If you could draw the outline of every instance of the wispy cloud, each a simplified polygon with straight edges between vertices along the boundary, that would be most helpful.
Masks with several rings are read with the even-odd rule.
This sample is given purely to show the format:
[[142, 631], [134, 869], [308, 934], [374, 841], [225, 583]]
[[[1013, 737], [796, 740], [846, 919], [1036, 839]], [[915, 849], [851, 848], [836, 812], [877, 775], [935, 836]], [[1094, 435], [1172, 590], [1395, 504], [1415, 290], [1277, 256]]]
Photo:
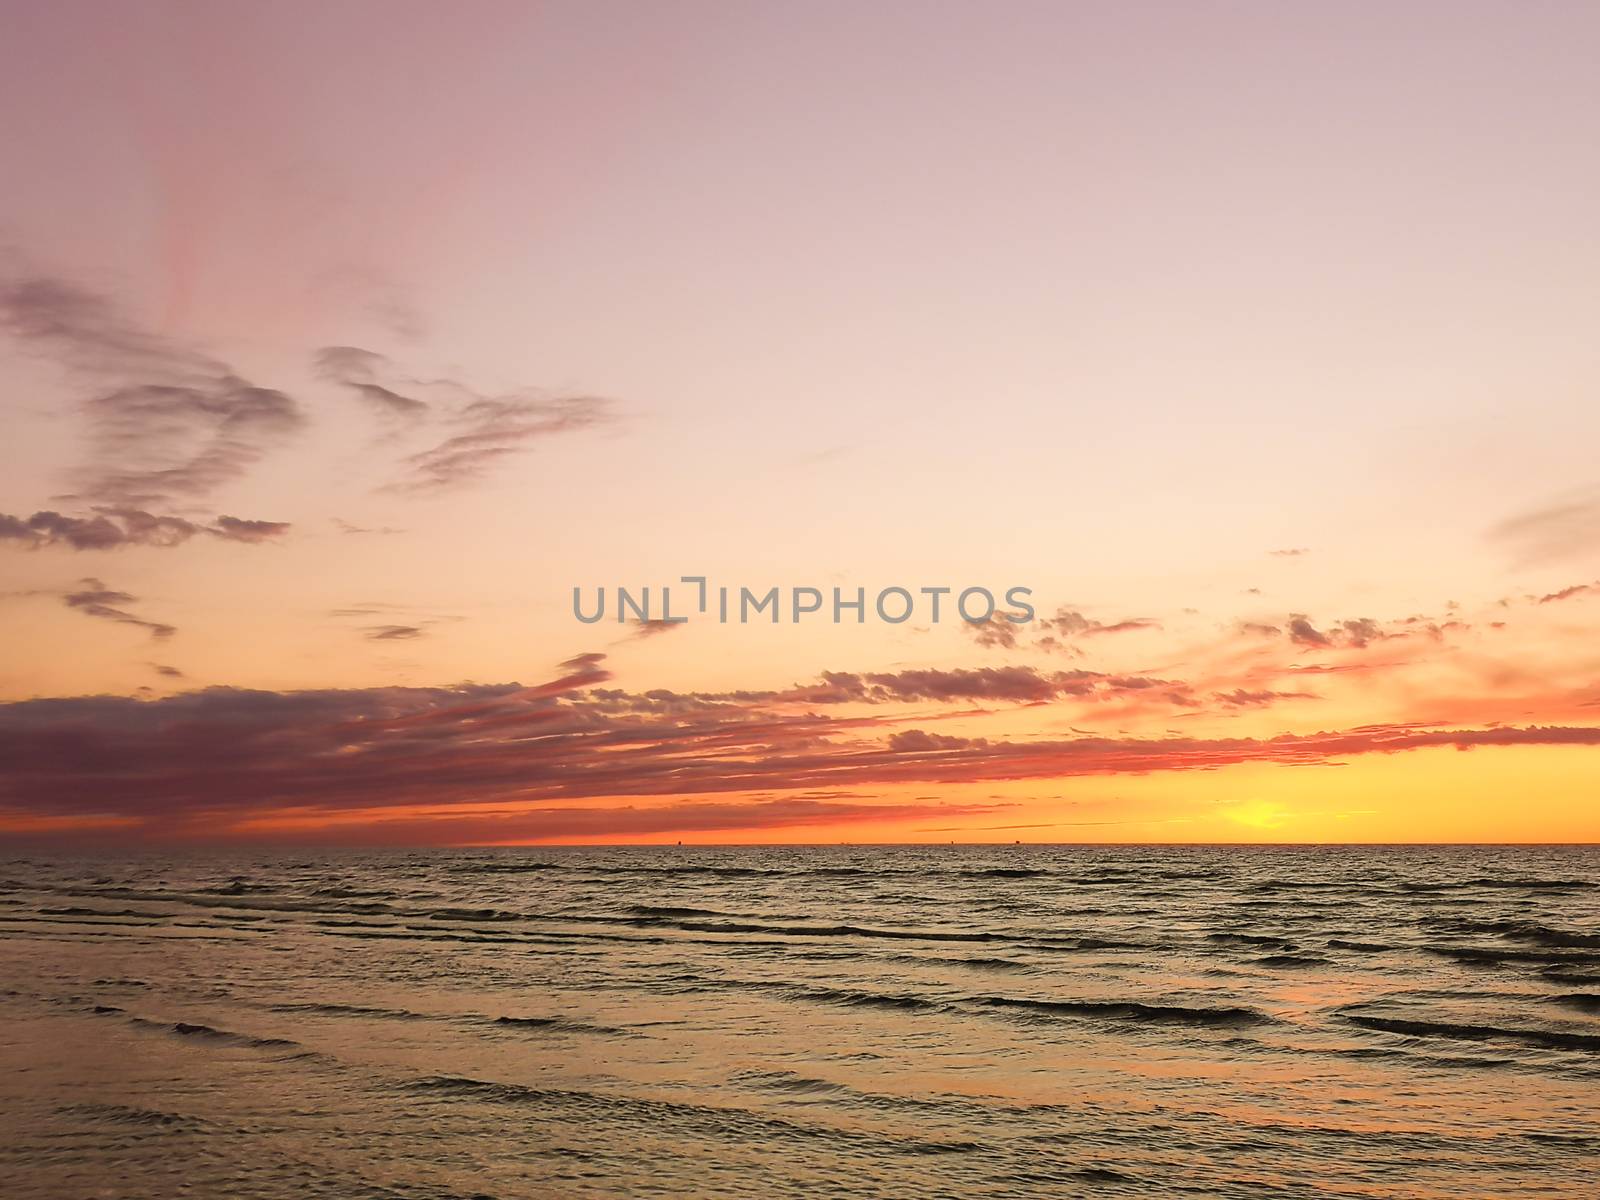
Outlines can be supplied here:
[[525, 452], [541, 439], [589, 428], [613, 417], [614, 406], [604, 398], [589, 396], [547, 396], [529, 389], [498, 395], [482, 394], [455, 380], [407, 378], [386, 356], [357, 346], [329, 346], [316, 353], [313, 366], [323, 378], [347, 389], [383, 416], [445, 433], [444, 437], [431, 446], [403, 458], [400, 476], [385, 489], [395, 493], [418, 494], [449, 490], [481, 480], [504, 459]]
[[528, 450], [538, 439], [592, 427], [610, 416], [611, 402], [595, 397], [580, 396], [555, 398], [505, 397], [479, 399], [466, 406], [448, 422], [459, 430], [431, 448], [406, 459], [406, 473], [390, 486], [393, 491], [417, 494], [446, 490], [481, 480], [500, 461]]
[[50, 357], [95, 388], [84, 402], [94, 456], [81, 472], [80, 496], [92, 502], [129, 507], [200, 500], [244, 475], [272, 446], [305, 423], [300, 407], [285, 393], [253, 384], [220, 361], [142, 329], [122, 317], [105, 299], [59, 279], [35, 276], [0, 286], [0, 322], [23, 346]]
[[1590, 583], [1569, 586], [1559, 590], [1539, 597], [1537, 603], [1541, 605], [1558, 602], [1592, 594], [1600, 594], [1600, 583]]
[[153, 514], [150, 509], [205, 503], [222, 487], [242, 478], [267, 452], [305, 424], [297, 402], [282, 392], [254, 384], [217, 359], [135, 325], [100, 295], [48, 275], [0, 279], [0, 327], [22, 348], [53, 360], [88, 388], [80, 407], [87, 426], [90, 456], [76, 472], [72, 499], [89, 506], [91, 515], [74, 517], [43, 510], [28, 518], [0, 517], [0, 530], [9, 540], [82, 549], [107, 549], [131, 544], [175, 547], [201, 531], [236, 541], [261, 541], [284, 530], [281, 523], [220, 518], [212, 524]]
[[1520, 565], [1533, 565], [1600, 551], [1600, 491], [1580, 494], [1550, 505], [1519, 514], [1501, 522], [1489, 531], [1488, 538], [1509, 550]]
[[110, 589], [100, 580], [92, 577], [81, 580], [79, 590], [67, 593], [62, 597], [66, 606], [78, 610], [87, 616], [145, 629], [155, 640], [164, 640], [171, 637], [177, 630], [174, 626], [141, 618], [121, 607], [137, 603], [137, 597], [125, 592]]
[[389, 374], [389, 360], [381, 354], [351, 346], [330, 346], [317, 351], [313, 359], [314, 369], [323, 378], [349, 389], [380, 414], [410, 421], [421, 419], [430, 411], [426, 401], [400, 392], [380, 381]]
[[1087, 617], [1079, 610], [1062, 607], [1052, 616], [1030, 623], [1013, 623], [998, 613], [985, 622], [963, 622], [963, 628], [981, 647], [1014, 650], [1030, 644], [1038, 649], [1076, 653], [1071, 644], [1075, 639], [1161, 629], [1160, 622], [1152, 618], [1124, 618], [1109, 622]]

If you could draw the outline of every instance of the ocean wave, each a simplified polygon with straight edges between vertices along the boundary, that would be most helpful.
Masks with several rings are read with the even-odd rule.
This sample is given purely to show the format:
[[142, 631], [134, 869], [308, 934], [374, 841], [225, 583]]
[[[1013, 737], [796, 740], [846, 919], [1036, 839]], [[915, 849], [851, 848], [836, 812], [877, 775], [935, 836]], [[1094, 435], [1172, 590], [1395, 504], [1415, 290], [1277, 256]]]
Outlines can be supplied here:
[[154, 1021], [139, 1017], [130, 1017], [129, 1023], [137, 1027], [169, 1033], [174, 1035], [199, 1041], [266, 1049], [299, 1048], [301, 1044], [288, 1039], [272, 1037], [259, 1037], [216, 1028], [205, 1024], [179, 1021], [169, 1023]]
[[1291, 951], [1298, 948], [1296, 942], [1276, 936], [1243, 934], [1235, 932], [1220, 932], [1207, 935], [1206, 941], [1218, 944], [1270, 948]]
[[200, 1118], [157, 1110], [107, 1103], [75, 1103], [58, 1107], [56, 1111], [62, 1115], [116, 1124], [149, 1127], [196, 1129], [206, 1124]]
[[610, 1122], [625, 1122], [649, 1129], [653, 1138], [669, 1127], [695, 1129], [723, 1141], [730, 1137], [767, 1139], [775, 1137], [800, 1139], [809, 1144], [824, 1140], [845, 1145], [870, 1146], [899, 1154], [928, 1155], [978, 1153], [989, 1148], [984, 1142], [961, 1140], [930, 1140], [850, 1127], [803, 1123], [790, 1118], [739, 1107], [709, 1105], [579, 1090], [545, 1088], [481, 1080], [459, 1076], [431, 1076], [413, 1081], [408, 1087], [413, 1093], [449, 1096], [482, 1102], [543, 1106], [603, 1115]]
[[1600, 1013], [1600, 994], [1590, 993], [1570, 993], [1548, 997], [1550, 1002], [1592, 1013]]
[[546, 1030], [552, 1032], [582, 1034], [601, 1036], [630, 1036], [630, 1031], [615, 1027], [595, 1024], [559, 1017], [537, 1017], [499, 1016], [492, 1019], [492, 1024], [504, 1027]]
[[335, 1016], [346, 1016], [403, 1020], [425, 1020], [432, 1019], [426, 1014], [417, 1013], [409, 1010], [328, 1002], [307, 1002], [303, 1003], [284, 1003], [268, 1005], [269, 1011], [282, 1013]]
[[1470, 963], [1492, 964], [1522, 962], [1526, 963], [1555, 964], [1563, 963], [1582, 964], [1600, 963], [1600, 953], [1594, 954], [1558, 949], [1527, 949], [1439, 945], [1423, 947], [1430, 953]]
[[489, 862], [456, 864], [447, 868], [450, 872], [460, 874], [508, 874], [567, 869], [561, 864], [539, 861], [528, 862]]
[[878, 1008], [914, 1012], [934, 1012], [948, 1009], [948, 1004], [917, 995], [884, 993], [848, 989], [796, 986], [783, 989], [791, 997], [857, 1008]]
[[974, 997], [970, 1002], [988, 1007], [1013, 1008], [1042, 1014], [1097, 1018], [1140, 1023], [1171, 1024], [1230, 1027], [1273, 1023], [1273, 1018], [1255, 1009], [1242, 1006], [1222, 1006], [1216, 1007], [1150, 1004], [1128, 1001], [1046, 1000], [1001, 996]]
[[1600, 948], [1600, 935], [1580, 933], [1553, 928], [1538, 922], [1521, 919], [1508, 919], [1485, 921], [1440, 918], [1427, 922], [1429, 927], [1459, 934], [1496, 936], [1510, 941], [1526, 942], [1541, 946], [1562, 949]]
[[1591, 1051], [1600, 1051], [1600, 1035], [1585, 1034], [1568, 1031], [1504, 1027], [1454, 1022], [1395, 1018], [1348, 1012], [1344, 1018], [1360, 1027], [1412, 1036], [1446, 1038], [1475, 1041], [1490, 1040], [1509, 1040], [1546, 1048]]
[[1402, 881], [1398, 886], [1402, 891], [1422, 893], [1480, 889], [1502, 889], [1540, 892], [1547, 891], [1567, 891], [1589, 889], [1598, 885], [1590, 880], [1561, 879], [1477, 877], [1472, 879], [1448, 881]]

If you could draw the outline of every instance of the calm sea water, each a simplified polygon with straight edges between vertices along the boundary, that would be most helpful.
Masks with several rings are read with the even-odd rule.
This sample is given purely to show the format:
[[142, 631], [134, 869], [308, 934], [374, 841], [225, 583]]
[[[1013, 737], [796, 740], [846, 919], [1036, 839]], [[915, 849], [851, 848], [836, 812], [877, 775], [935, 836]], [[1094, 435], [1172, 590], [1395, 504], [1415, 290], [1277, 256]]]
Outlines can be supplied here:
[[1600, 1194], [1600, 857], [1596, 848], [852, 848], [606, 849], [11, 859], [0, 863], [0, 1185], [7, 1200], [158, 1197], [299, 1198], [1176, 1196], [1587, 1197]]

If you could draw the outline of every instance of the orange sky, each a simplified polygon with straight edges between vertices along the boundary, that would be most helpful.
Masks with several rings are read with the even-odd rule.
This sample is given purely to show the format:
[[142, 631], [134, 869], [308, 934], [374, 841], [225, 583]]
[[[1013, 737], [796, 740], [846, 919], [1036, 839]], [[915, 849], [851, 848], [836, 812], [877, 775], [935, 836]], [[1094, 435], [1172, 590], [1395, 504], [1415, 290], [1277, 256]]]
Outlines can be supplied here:
[[[713, 3], [666, 10], [485, 1], [462, 10], [357, 3], [296, 15], [182, 3], [37, 9], [0, 51], [0, 102], [41, 115], [4, 131], [0, 234], [0, 614], [0, 831], [59, 838], [453, 843], [523, 841], [1600, 841], [1600, 482], [1595, 477], [1600, 85], [1588, 56], [1600, 18], [1580, 6], [1413, 5], [1381, 17], [1352, 10], [1018, 5], [1003, 26], [958, 8], [887, 4], [852, 13]], [[1030, 587], [1038, 619], [1025, 625], [692, 622], [663, 632], [572, 618], [572, 588], [658, 587], [690, 574], [749, 588]]]

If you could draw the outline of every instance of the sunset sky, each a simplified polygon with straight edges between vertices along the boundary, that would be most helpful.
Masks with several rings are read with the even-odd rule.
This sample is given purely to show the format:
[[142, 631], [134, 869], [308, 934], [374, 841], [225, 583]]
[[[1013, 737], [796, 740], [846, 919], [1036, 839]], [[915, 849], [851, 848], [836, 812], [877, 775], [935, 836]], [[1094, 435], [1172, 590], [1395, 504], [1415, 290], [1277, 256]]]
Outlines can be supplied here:
[[[0, 834], [77, 839], [443, 844], [543, 841], [1600, 841], [1600, 5], [1071, 4], [841, 3], [0, 3], [0, 414]], [[1035, 623], [579, 624], [571, 589], [659, 586], [693, 573], [736, 588], [1031, 587]]]

